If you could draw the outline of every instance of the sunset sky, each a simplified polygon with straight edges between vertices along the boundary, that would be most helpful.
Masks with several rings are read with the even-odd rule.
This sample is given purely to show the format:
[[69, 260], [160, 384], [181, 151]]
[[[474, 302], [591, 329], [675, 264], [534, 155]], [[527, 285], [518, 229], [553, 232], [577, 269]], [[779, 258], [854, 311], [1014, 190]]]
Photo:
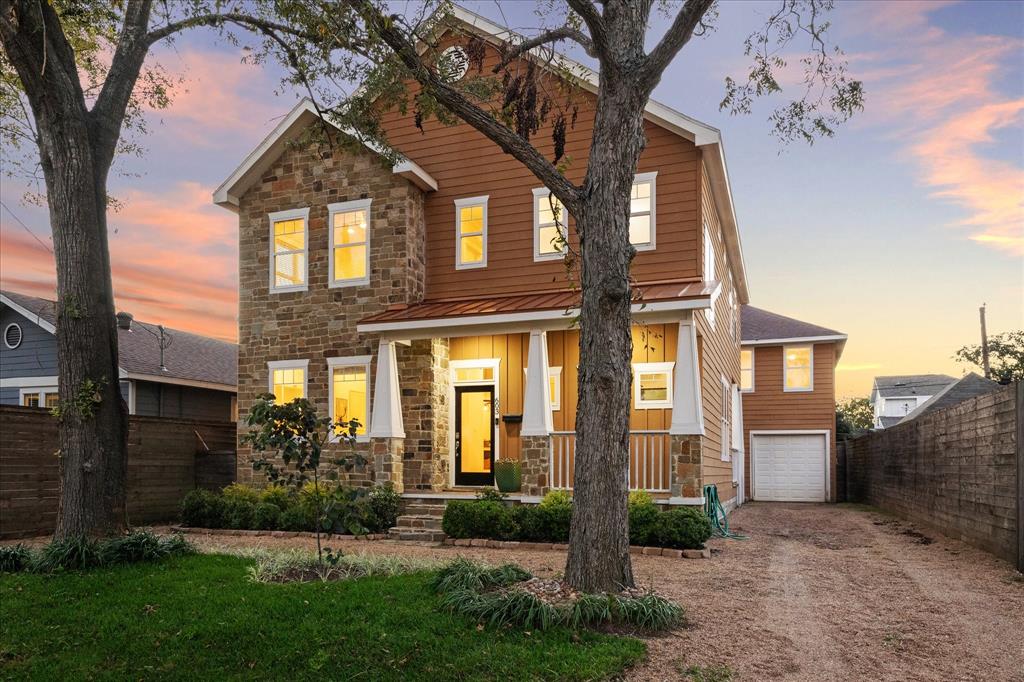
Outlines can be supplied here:
[[[664, 76], [654, 98], [722, 130], [750, 282], [752, 305], [846, 332], [850, 338], [838, 370], [838, 396], [866, 395], [875, 375], [965, 371], [950, 358], [957, 347], [978, 341], [978, 306], [987, 302], [990, 334], [1024, 326], [1024, 3], [1014, 2], [839, 2], [832, 37], [847, 53], [852, 75], [865, 81], [867, 108], [830, 140], [783, 149], [768, 133], [770, 106], [763, 104], [747, 117], [728, 117], [718, 111], [725, 75], [743, 76], [742, 42], [776, 3], [722, 3], [717, 31], [688, 45]], [[158, 51], [152, 59], [185, 79], [169, 109], [153, 114], [144, 157], [122, 159], [109, 187], [125, 208], [109, 216], [117, 306], [149, 321], [232, 340], [236, 334], [237, 286], [237, 224], [235, 215], [211, 204], [211, 193], [295, 103], [296, 94], [279, 94], [279, 71], [240, 63], [240, 49], [216, 42], [212, 33], [197, 31]], [[0, 198], [26, 226], [0, 208], [0, 281], [4, 288], [53, 298], [54, 276], [50, 243], [46, 211], [21, 202], [25, 186], [4, 176]], [[465, 2], [467, 8], [524, 31], [537, 25], [530, 3], [497, 3]], [[658, 36], [667, 21], [656, 15]]]

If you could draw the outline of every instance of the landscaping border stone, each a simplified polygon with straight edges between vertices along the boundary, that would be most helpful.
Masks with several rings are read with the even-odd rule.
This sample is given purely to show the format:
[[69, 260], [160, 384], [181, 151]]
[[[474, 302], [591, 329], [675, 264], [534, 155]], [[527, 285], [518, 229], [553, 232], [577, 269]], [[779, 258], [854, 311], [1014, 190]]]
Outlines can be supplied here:
[[[568, 544], [507, 541], [480, 539], [462, 539], [446, 538], [442, 543], [447, 546], [504, 549], [519, 549], [529, 551], [567, 551]], [[655, 547], [630, 546], [630, 555], [661, 556], [671, 558], [704, 559], [711, 559], [711, 551], [707, 548], [696, 550], [689, 549], [685, 550]]]

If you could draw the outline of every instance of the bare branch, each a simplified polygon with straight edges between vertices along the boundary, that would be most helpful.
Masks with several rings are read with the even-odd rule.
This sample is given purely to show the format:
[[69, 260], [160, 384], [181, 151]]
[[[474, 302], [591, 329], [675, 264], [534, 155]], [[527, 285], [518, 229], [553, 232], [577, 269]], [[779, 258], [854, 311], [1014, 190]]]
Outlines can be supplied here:
[[643, 78], [649, 88], [648, 93], [658, 82], [663, 72], [682, 48], [689, 42], [704, 16], [714, 4], [714, 0], [688, 0], [657, 46], [648, 54], [643, 70], [644, 74]]
[[604, 19], [590, 0], [567, 0], [569, 5], [583, 20], [586, 25], [591, 38], [595, 57], [599, 59], [608, 52], [607, 35], [607, 29]]
[[564, 26], [559, 28], [550, 30], [525, 40], [509, 49], [502, 52], [502, 60], [492, 69], [493, 73], [497, 73], [503, 68], [516, 59], [536, 48], [546, 44], [568, 39], [577, 43], [592, 57], [597, 58], [593, 43], [589, 37], [581, 31], [571, 26]]

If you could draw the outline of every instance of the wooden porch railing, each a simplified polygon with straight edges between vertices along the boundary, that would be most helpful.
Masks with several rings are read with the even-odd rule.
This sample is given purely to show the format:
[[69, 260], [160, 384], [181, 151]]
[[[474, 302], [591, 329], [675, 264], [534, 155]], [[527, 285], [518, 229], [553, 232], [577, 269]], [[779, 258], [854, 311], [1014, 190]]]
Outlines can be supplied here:
[[[631, 431], [629, 435], [630, 460], [628, 473], [630, 490], [646, 490], [652, 492], [668, 492], [670, 488], [669, 435], [667, 431], [648, 431]], [[552, 434], [549, 467], [549, 486], [554, 489], [572, 490], [573, 486], [575, 466], [576, 446], [575, 433], [570, 431], [559, 431]]]

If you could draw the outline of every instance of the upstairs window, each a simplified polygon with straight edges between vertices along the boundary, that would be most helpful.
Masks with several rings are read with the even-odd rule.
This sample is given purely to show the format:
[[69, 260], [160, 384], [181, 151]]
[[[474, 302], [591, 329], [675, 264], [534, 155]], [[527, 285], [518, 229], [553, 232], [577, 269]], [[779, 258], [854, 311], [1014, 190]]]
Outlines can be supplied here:
[[559, 200], [546, 188], [533, 189], [534, 217], [534, 261], [563, 259], [564, 255], [568, 216]]
[[630, 212], [630, 242], [638, 251], [655, 249], [655, 215], [656, 193], [655, 181], [657, 172], [637, 174], [632, 187]]
[[302, 291], [307, 289], [308, 263], [308, 208], [304, 208], [269, 214], [271, 247], [270, 260], [270, 292]]
[[307, 394], [307, 378], [308, 360], [289, 360], [268, 362], [269, 376], [269, 391], [274, 395], [276, 404], [284, 404], [298, 398], [305, 398]]
[[740, 354], [740, 387], [743, 392], [753, 392], [754, 388], [754, 349], [741, 349]]
[[784, 356], [784, 390], [788, 392], [793, 391], [813, 391], [813, 354], [812, 345], [805, 346], [785, 346], [783, 350]]
[[645, 409], [668, 408], [672, 407], [672, 377], [674, 366], [674, 362], [666, 362], [662, 363], [634, 363], [634, 409]]
[[331, 232], [330, 286], [335, 287], [362, 285], [369, 284], [369, 231], [371, 198], [332, 204], [328, 206]]
[[357, 438], [363, 438], [367, 435], [369, 411], [369, 382], [370, 360], [369, 355], [345, 358], [328, 358], [331, 378], [330, 391], [330, 416], [334, 422], [347, 422], [354, 419], [360, 424], [356, 431]]
[[487, 261], [487, 208], [488, 196], [483, 196], [455, 200], [456, 212], [456, 269], [465, 269], [486, 267]]

